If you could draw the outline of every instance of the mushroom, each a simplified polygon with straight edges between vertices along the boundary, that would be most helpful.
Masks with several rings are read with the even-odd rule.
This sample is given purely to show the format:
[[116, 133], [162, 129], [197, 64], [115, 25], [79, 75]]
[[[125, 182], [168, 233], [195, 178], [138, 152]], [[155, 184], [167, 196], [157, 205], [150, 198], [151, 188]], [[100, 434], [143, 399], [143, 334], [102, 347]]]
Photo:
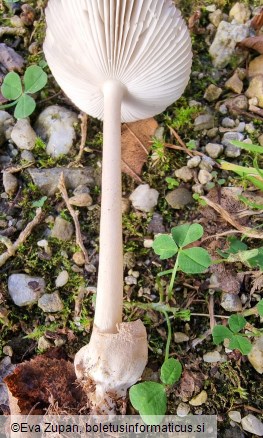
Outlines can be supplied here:
[[140, 378], [147, 362], [147, 339], [145, 327], [140, 320], [133, 322], [122, 322], [123, 292], [123, 268], [121, 186], [121, 122], [130, 122], [151, 117], [161, 112], [181, 96], [189, 80], [192, 58], [190, 37], [183, 19], [171, 0], [50, 0], [46, 10], [47, 30], [44, 46], [45, 55], [53, 75], [70, 100], [85, 113], [104, 121], [103, 134], [102, 190], [101, 209], [99, 269], [94, 324], [90, 342], [77, 353], [75, 359], [76, 376], [87, 384], [91, 382], [95, 390], [88, 393], [93, 412], [114, 412], [117, 408], [118, 400], [125, 398], [127, 389]]

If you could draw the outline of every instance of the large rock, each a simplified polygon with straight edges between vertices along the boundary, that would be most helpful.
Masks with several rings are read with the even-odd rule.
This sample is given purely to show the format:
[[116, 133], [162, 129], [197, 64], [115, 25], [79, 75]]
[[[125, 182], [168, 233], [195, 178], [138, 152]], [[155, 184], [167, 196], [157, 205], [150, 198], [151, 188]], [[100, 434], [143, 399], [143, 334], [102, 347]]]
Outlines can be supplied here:
[[66, 168], [62, 167], [60, 168], [41, 169], [33, 168], [29, 168], [28, 171], [35, 185], [39, 187], [43, 194], [50, 196], [54, 195], [58, 188], [57, 188], [60, 176], [63, 171], [66, 187], [70, 189], [75, 189], [81, 185], [88, 185], [93, 186], [95, 182], [93, 176], [94, 173], [92, 168], [85, 167], [83, 168]]
[[229, 23], [225, 21], [221, 21], [218, 27], [216, 35], [214, 41], [210, 47], [209, 52], [212, 58], [213, 65], [218, 68], [222, 68], [226, 66], [230, 62], [231, 58], [235, 52], [236, 43], [241, 41], [245, 38], [249, 36], [249, 27], [243, 24]]
[[57, 105], [53, 105], [45, 109], [38, 117], [35, 127], [37, 133], [47, 144], [47, 153], [52, 156], [55, 157], [68, 154], [72, 147], [76, 136], [74, 126], [78, 121], [77, 114], [63, 107]]
[[25, 274], [12, 274], [8, 279], [8, 290], [11, 297], [13, 301], [16, 305], [20, 307], [32, 304], [37, 302], [40, 297], [45, 291], [45, 282], [43, 278], [39, 277], [32, 277]]

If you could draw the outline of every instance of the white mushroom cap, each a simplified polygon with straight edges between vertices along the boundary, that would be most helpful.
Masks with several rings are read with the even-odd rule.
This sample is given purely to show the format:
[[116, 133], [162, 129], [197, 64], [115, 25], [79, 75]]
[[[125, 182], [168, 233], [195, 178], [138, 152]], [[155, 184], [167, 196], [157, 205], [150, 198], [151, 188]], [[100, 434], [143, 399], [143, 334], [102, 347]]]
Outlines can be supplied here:
[[49, 0], [46, 15], [48, 25], [44, 49], [47, 60], [55, 79], [71, 100], [83, 111], [96, 118], [103, 119], [103, 84], [109, 79], [115, 79], [123, 84], [125, 91], [121, 108], [123, 122], [129, 122], [150, 117], [161, 112], [181, 96], [189, 80], [192, 58], [190, 37], [186, 26], [179, 12], [174, 6], [172, 0]]

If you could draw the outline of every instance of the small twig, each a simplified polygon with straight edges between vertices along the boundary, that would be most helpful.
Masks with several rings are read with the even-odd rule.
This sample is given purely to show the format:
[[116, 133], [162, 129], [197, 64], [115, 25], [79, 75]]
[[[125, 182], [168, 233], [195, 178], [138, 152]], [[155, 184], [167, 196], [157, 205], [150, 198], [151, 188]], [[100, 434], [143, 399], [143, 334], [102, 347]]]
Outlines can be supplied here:
[[79, 150], [79, 152], [75, 160], [75, 163], [79, 163], [81, 160], [83, 155], [86, 142], [87, 138], [88, 119], [88, 115], [82, 112], [81, 112], [79, 116], [78, 116], [81, 121], [81, 140]]
[[27, 238], [31, 235], [33, 228], [41, 222], [44, 216], [44, 215], [41, 208], [36, 209], [36, 215], [35, 217], [26, 227], [20, 234], [17, 240], [12, 244], [12, 243], [9, 239], [2, 237], [0, 237], [0, 242], [4, 244], [7, 248], [6, 252], [0, 255], [0, 266], [3, 266], [5, 263], [10, 257], [14, 256], [19, 246], [26, 241]]
[[191, 156], [193, 157], [194, 156], [192, 152], [188, 149], [186, 145], [183, 141], [179, 135], [172, 127], [168, 126], [170, 130], [170, 131], [176, 139], [181, 146], [182, 146], [183, 150]]
[[210, 292], [208, 304], [208, 308], [210, 320], [210, 326], [211, 332], [216, 324], [214, 313], [214, 295], [212, 289]]
[[29, 162], [23, 165], [14, 166], [6, 167], [8, 168], [4, 169], [4, 172], [9, 173], [11, 174], [20, 172], [20, 171], [29, 167], [33, 165], [35, 163], [32, 161]]
[[220, 214], [225, 221], [229, 223], [240, 232], [248, 237], [259, 239], [263, 239], [263, 234], [262, 232], [258, 232], [254, 230], [251, 228], [242, 226], [239, 222], [238, 222], [222, 207], [218, 204], [215, 203], [206, 197], [201, 195], [200, 199], [202, 199], [211, 207]]
[[77, 213], [71, 205], [69, 201], [69, 199], [66, 188], [65, 183], [64, 177], [64, 173], [62, 172], [59, 179], [58, 188], [60, 191], [63, 199], [66, 204], [68, 210], [74, 222], [76, 234], [76, 242], [77, 244], [81, 249], [84, 255], [86, 265], [87, 264], [89, 263], [88, 253], [83, 243], [83, 241], [81, 233], [80, 226]]

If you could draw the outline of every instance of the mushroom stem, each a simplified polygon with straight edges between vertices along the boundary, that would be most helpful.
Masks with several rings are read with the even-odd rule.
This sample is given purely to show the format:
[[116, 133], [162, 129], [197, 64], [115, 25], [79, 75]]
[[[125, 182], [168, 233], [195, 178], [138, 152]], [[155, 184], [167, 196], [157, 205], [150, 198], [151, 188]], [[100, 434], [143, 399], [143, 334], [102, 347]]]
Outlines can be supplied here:
[[104, 101], [104, 131], [102, 173], [102, 188], [101, 209], [100, 232], [100, 247], [98, 279], [97, 294], [95, 316], [94, 322], [100, 332], [111, 333], [117, 333], [117, 324], [121, 324], [122, 318], [123, 296], [123, 264], [122, 231], [121, 184], [121, 104], [124, 91], [124, 87], [119, 81], [113, 80], [109, 80], [103, 85]]

